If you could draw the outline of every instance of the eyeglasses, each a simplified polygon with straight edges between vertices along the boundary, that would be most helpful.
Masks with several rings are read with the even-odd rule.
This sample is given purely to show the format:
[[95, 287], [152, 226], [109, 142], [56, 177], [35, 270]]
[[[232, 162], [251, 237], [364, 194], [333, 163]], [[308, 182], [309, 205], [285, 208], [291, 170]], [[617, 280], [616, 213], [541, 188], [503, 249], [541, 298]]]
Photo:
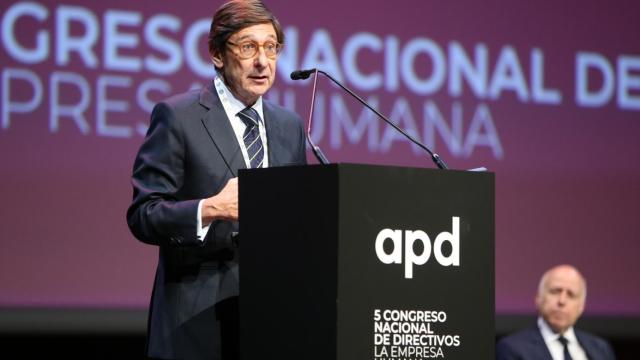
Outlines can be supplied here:
[[258, 52], [260, 47], [264, 48], [265, 56], [271, 59], [275, 59], [282, 49], [283, 45], [274, 41], [268, 41], [262, 44], [259, 44], [255, 41], [248, 40], [250, 41], [244, 41], [240, 43], [234, 43], [230, 41], [227, 41], [227, 44], [232, 45], [237, 47], [239, 51], [237, 54], [240, 58], [245, 59], [249, 59], [254, 57]]

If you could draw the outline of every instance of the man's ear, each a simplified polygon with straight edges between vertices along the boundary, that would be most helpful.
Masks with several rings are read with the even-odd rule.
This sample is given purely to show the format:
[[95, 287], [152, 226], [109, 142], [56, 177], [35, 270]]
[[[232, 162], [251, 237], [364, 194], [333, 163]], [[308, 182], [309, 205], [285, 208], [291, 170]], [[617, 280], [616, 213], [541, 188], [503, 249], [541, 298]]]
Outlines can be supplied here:
[[222, 52], [216, 51], [210, 54], [211, 58], [211, 59], [215, 67], [219, 69], [223, 68], [224, 63], [223, 58], [221, 53]]

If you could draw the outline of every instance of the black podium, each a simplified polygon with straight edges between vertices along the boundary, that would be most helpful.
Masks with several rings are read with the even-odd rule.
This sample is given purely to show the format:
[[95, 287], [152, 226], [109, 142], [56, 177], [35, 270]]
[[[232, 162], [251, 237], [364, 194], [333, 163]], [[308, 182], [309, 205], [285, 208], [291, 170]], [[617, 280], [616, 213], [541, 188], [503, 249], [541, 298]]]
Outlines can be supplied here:
[[242, 170], [239, 177], [240, 205], [240, 335], [241, 359], [372, 360], [403, 359], [494, 359], [494, 175], [489, 173], [346, 164], [336, 164], [247, 170]]

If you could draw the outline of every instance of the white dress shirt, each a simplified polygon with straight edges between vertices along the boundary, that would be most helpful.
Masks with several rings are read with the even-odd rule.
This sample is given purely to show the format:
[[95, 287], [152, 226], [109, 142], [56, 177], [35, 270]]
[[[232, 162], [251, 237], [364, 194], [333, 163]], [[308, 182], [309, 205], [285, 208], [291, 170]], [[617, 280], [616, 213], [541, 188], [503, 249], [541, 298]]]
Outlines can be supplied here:
[[563, 334], [554, 333], [542, 317], [539, 317], [537, 323], [542, 336], [553, 359], [554, 360], [564, 360], [564, 351], [562, 343], [558, 340], [560, 336], [564, 336], [568, 342], [568, 350], [573, 360], [588, 360], [586, 353], [579, 343], [575, 334], [573, 327], [571, 327]]
[[[239, 116], [238, 113], [246, 107], [241, 101], [237, 99], [234, 95], [228, 88], [220, 76], [216, 73], [214, 80], [215, 91], [216, 91], [235, 134], [239, 145], [247, 168], [250, 168], [250, 161], [246, 147], [243, 139], [246, 125]], [[260, 97], [251, 107], [256, 110], [260, 117], [259, 131], [264, 151], [263, 167], [268, 167], [268, 149], [266, 131], [264, 124], [263, 105], [262, 97]], [[204, 199], [199, 202], [197, 214], [197, 236], [199, 240], [203, 241], [209, 229], [210, 224], [203, 226], [201, 214]]]

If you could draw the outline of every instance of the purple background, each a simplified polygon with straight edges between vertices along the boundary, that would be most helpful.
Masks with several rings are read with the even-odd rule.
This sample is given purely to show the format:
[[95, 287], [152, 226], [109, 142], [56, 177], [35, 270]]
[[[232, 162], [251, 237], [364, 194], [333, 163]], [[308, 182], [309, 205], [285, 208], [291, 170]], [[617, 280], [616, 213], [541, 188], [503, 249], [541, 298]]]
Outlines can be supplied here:
[[[587, 313], [610, 315], [640, 315], [639, 249], [637, 225], [640, 199], [640, 109], [621, 109], [614, 96], [601, 107], [582, 107], [575, 104], [575, 57], [578, 52], [600, 53], [615, 70], [619, 56], [640, 58], [638, 13], [640, 4], [620, 1], [615, 6], [602, 1], [515, 4], [511, 2], [438, 1], [358, 2], [267, 2], [286, 28], [298, 30], [298, 68], [321, 65], [303, 62], [310, 38], [324, 28], [340, 61], [344, 43], [356, 33], [368, 32], [383, 40], [390, 36], [397, 38], [401, 49], [413, 39], [426, 38], [439, 45], [448, 59], [448, 46], [455, 41], [472, 57], [475, 46], [483, 43], [488, 50], [489, 78], [503, 49], [509, 45], [517, 54], [527, 85], [531, 89], [531, 50], [536, 47], [544, 52], [544, 85], [562, 92], [562, 104], [554, 105], [519, 100], [514, 91], [504, 90], [498, 98], [476, 96], [466, 82], [460, 97], [448, 92], [448, 71], [443, 85], [435, 94], [414, 94], [401, 80], [397, 91], [362, 90], [360, 84], [344, 81], [366, 99], [377, 99], [379, 111], [389, 116], [400, 98], [406, 99], [421, 136], [424, 102], [432, 100], [444, 118], [451, 122], [451, 106], [461, 106], [465, 135], [477, 107], [488, 108], [502, 147], [503, 157], [496, 157], [486, 145], [477, 147], [467, 156], [452, 153], [437, 133], [431, 145], [453, 169], [485, 166], [496, 174], [496, 309], [498, 313], [530, 313], [538, 279], [543, 270], [558, 263], [573, 263], [586, 274], [589, 290]], [[147, 308], [158, 249], [135, 241], [126, 227], [125, 212], [132, 194], [129, 182], [132, 161], [143, 138], [135, 132], [136, 125], [148, 123], [148, 110], [135, 99], [140, 83], [151, 78], [168, 82], [171, 94], [188, 89], [194, 82], [206, 82], [183, 63], [179, 71], [164, 76], [144, 70], [132, 72], [105, 68], [102, 48], [104, 15], [108, 8], [141, 13], [141, 24], [122, 27], [123, 32], [139, 35], [141, 44], [133, 49], [121, 49], [119, 54], [134, 57], [167, 56], [145, 43], [142, 37], [145, 22], [155, 14], [170, 14], [182, 20], [178, 31], [163, 31], [164, 36], [181, 43], [187, 28], [199, 19], [209, 19], [218, 5], [185, 0], [180, 6], [152, 1], [111, 1], [106, 5], [90, 5], [81, 1], [67, 1], [63, 4], [88, 9], [96, 16], [100, 30], [95, 50], [98, 66], [89, 69], [75, 53], [67, 65], [55, 62], [56, 12], [62, 5], [52, 1], [41, 3], [49, 12], [43, 23], [30, 18], [20, 19], [18, 42], [25, 47], [35, 47], [35, 32], [44, 29], [51, 34], [49, 57], [32, 65], [16, 60], [7, 51], [5, 41], [0, 49], [0, 72], [21, 68], [35, 73], [43, 84], [43, 100], [35, 110], [22, 114], [11, 114], [9, 127], [0, 128], [0, 197], [3, 201], [0, 220], [0, 307], [76, 307]], [[354, 122], [361, 110], [359, 106], [321, 78], [320, 88], [325, 97], [324, 116], [316, 114], [314, 129], [325, 128], [318, 143], [332, 161], [434, 167], [428, 158], [403, 141], [395, 141], [388, 152], [367, 150], [367, 135], [350, 145], [343, 132], [341, 147], [330, 144], [331, 117], [327, 98], [338, 95], [347, 105]], [[61, 118], [58, 131], [49, 130], [50, 75], [55, 72], [81, 75], [91, 88], [90, 103], [85, 115], [90, 131], [83, 135], [69, 118]], [[129, 102], [128, 111], [106, 113], [108, 124], [133, 128], [133, 135], [124, 138], [101, 136], [97, 130], [96, 87], [100, 76], [124, 76], [131, 81], [130, 86], [108, 88], [108, 99]], [[291, 68], [281, 67], [271, 97], [285, 104], [285, 96], [295, 96], [288, 105], [307, 118], [311, 81], [292, 83], [286, 79]], [[358, 68], [362, 73], [382, 72], [385, 63], [380, 53], [364, 49], [358, 54]], [[14, 81], [9, 95], [0, 87], [0, 98], [23, 102], [33, 97], [33, 89], [24, 82]], [[58, 92], [62, 104], [76, 104], [82, 96], [76, 85], [64, 84]], [[427, 56], [418, 56], [413, 66], [421, 79], [429, 76], [432, 66]], [[594, 90], [602, 84], [602, 75], [591, 73]], [[71, 34], [83, 34], [83, 27], [78, 22], [71, 26]], [[16, 2], [0, 4], [0, 17]], [[155, 102], [166, 95], [157, 90], [149, 96]], [[200, 38], [201, 59], [206, 59], [204, 36]], [[639, 84], [629, 94], [640, 98]], [[630, 76], [640, 82], [637, 66]], [[387, 128], [378, 122], [380, 137]], [[290, 38], [285, 51], [293, 51]]]

